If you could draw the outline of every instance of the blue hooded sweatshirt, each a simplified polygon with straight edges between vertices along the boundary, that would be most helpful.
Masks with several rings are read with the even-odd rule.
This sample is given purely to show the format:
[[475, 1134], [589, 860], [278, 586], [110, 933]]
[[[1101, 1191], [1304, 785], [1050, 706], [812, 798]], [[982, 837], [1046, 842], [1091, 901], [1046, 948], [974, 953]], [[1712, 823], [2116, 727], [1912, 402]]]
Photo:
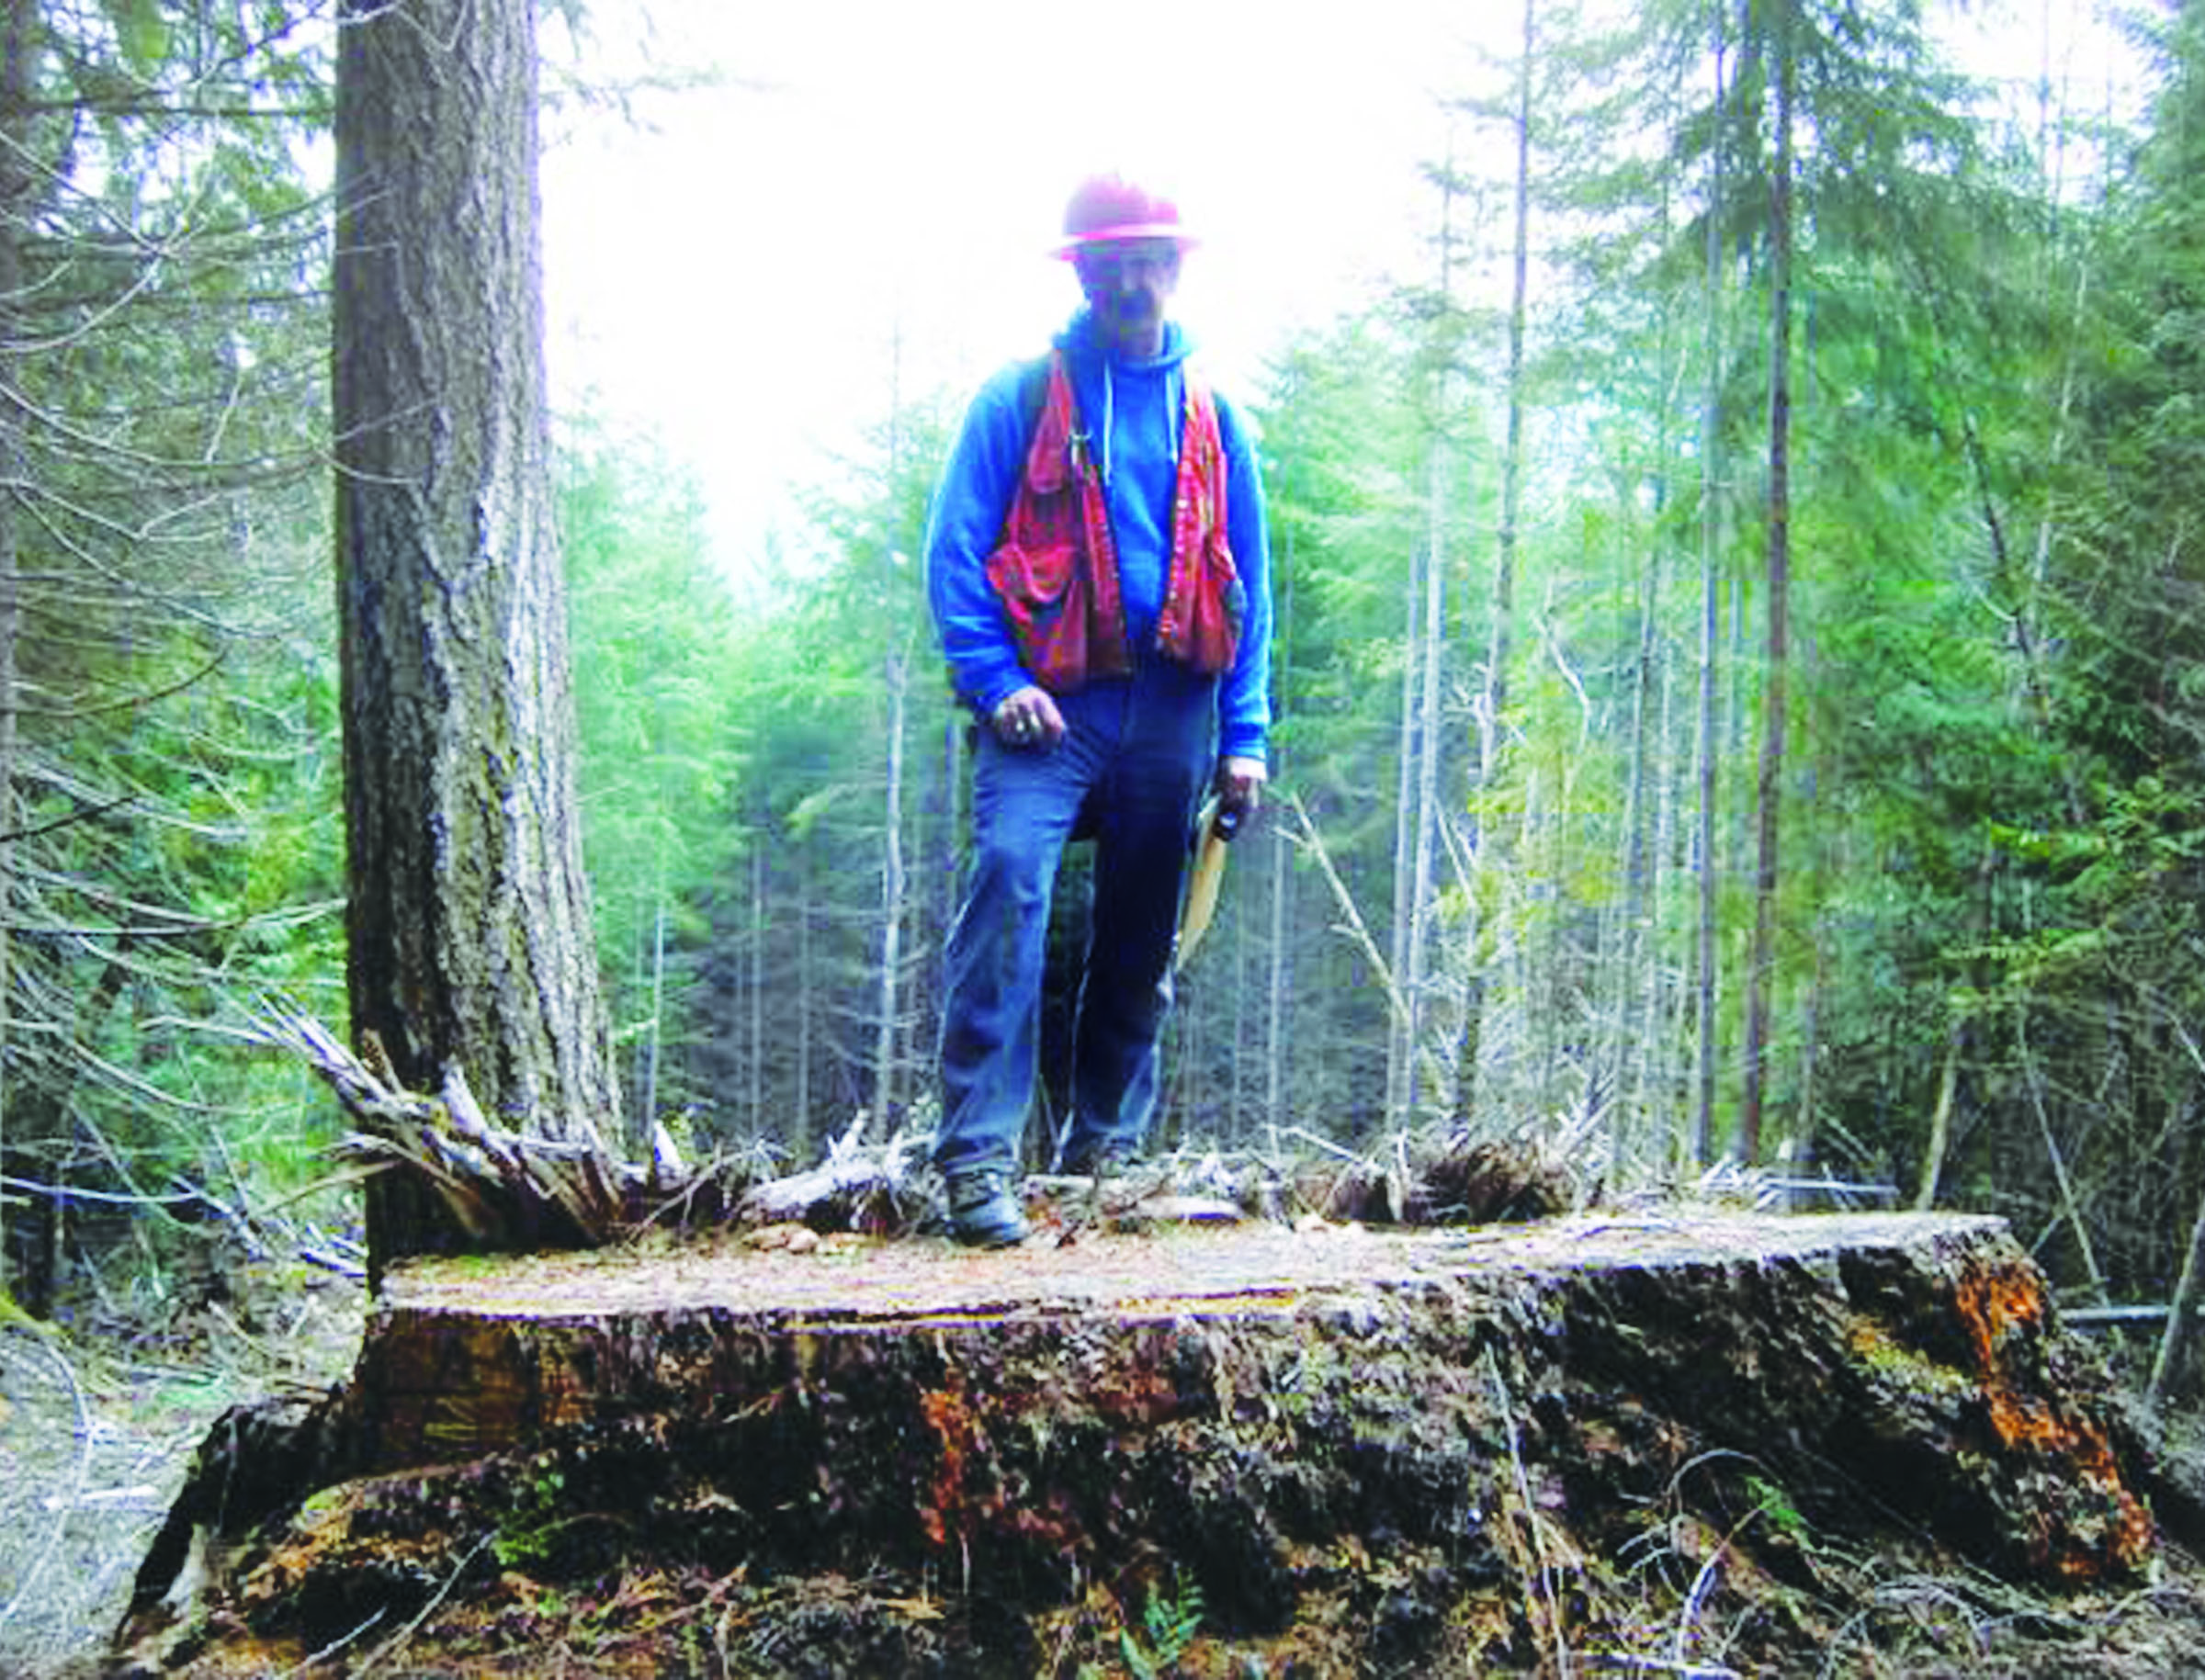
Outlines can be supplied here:
[[[1029, 451], [1031, 423], [1022, 395], [1026, 364], [1013, 364], [987, 381], [968, 410], [935, 496], [926, 544], [928, 595], [957, 693], [983, 717], [1033, 678], [1022, 668], [1009, 626], [986, 576], [986, 560], [998, 543]], [[1188, 344], [1177, 323], [1168, 323], [1162, 354], [1151, 362], [1116, 360], [1097, 340], [1091, 316], [1084, 309], [1055, 341], [1066, 355], [1081, 424], [1102, 475], [1117, 553], [1120, 590], [1133, 648], [1151, 647], [1168, 575]], [[1219, 755], [1264, 760], [1270, 716], [1268, 691], [1272, 612], [1264, 503], [1252, 438], [1233, 408], [1220, 396], [1216, 405], [1227, 477], [1227, 537], [1248, 600], [1234, 666], [1219, 682]]]

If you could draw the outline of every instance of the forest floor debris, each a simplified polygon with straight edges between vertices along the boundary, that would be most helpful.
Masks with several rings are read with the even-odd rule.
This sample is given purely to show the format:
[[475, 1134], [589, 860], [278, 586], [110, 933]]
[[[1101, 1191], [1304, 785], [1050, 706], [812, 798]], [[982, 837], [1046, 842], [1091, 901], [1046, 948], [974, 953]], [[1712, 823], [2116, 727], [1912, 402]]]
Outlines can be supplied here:
[[357, 1353], [367, 1305], [364, 1288], [309, 1266], [260, 1266], [225, 1279], [220, 1300], [158, 1298], [89, 1306], [72, 1330], [0, 1328], [0, 1677], [94, 1674], [127, 1603], [132, 1579], [211, 1425], [229, 1406], [301, 1386], [321, 1390], [345, 1378]]

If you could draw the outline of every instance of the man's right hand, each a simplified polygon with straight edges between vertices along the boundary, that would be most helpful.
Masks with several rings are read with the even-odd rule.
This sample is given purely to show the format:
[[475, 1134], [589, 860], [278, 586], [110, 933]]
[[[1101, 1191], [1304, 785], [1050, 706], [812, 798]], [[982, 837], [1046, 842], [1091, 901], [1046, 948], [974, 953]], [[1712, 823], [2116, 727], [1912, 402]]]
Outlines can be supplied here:
[[1221, 826], [1227, 839], [1258, 812], [1267, 777], [1267, 766], [1263, 760], [1230, 755], [1220, 761], [1213, 781], [1219, 800], [1221, 818], [1230, 818]]
[[1066, 732], [1066, 723], [1052, 696], [1036, 685], [1027, 685], [1017, 690], [998, 705], [990, 717], [990, 725], [999, 739], [1009, 747], [1045, 750], [1054, 747]]

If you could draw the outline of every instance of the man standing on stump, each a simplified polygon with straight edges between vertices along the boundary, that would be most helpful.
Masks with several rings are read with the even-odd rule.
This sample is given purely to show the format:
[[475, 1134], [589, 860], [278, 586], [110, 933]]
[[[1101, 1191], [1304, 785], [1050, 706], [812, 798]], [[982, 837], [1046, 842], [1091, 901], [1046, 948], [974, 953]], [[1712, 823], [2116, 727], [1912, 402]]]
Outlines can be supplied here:
[[953, 1235], [969, 1246], [1007, 1246], [1028, 1235], [1018, 1192], [1023, 1133], [1035, 1080], [1046, 936], [1057, 865], [1076, 828], [1097, 841], [1092, 928], [1074, 1037], [1072, 1111], [1058, 1166], [1065, 1173], [1105, 1172], [1137, 1154], [1158, 1099], [1159, 1040], [1171, 1000], [1174, 930], [1196, 806], [1214, 788], [1229, 823], [1253, 815], [1265, 779], [1271, 609], [1264, 506], [1252, 440], [1243, 421], [1187, 364], [1187, 341], [1166, 313], [1190, 240], [1174, 204], [1114, 175], [1088, 180], [1069, 201], [1059, 255], [1071, 262], [1085, 300], [1045, 361], [1006, 368], [973, 401], [936, 494], [926, 552], [929, 597], [957, 693], [978, 718], [970, 874], [948, 949], [941, 1057], [943, 1112], [933, 1157], [947, 1184]]

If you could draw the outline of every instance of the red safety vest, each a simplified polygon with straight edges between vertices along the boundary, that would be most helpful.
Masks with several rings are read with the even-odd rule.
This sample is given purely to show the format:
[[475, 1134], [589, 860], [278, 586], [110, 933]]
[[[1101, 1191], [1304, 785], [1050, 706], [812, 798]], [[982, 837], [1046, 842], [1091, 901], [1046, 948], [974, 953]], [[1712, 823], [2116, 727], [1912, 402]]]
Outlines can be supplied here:
[[[1103, 487], [1079, 428], [1073, 391], [1061, 351], [1050, 353], [1046, 389], [1018, 489], [986, 573], [1012, 627], [1023, 664], [1036, 682], [1054, 693], [1070, 693], [1092, 678], [1128, 674], [1133, 668]], [[1203, 674], [1221, 674], [1233, 664], [1247, 602], [1227, 536], [1226, 468], [1215, 400], [1205, 384], [1191, 374], [1183, 378], [1185, 410], [1174, 499], [1171, 557], [1154, 644], [1158, 652]]]

